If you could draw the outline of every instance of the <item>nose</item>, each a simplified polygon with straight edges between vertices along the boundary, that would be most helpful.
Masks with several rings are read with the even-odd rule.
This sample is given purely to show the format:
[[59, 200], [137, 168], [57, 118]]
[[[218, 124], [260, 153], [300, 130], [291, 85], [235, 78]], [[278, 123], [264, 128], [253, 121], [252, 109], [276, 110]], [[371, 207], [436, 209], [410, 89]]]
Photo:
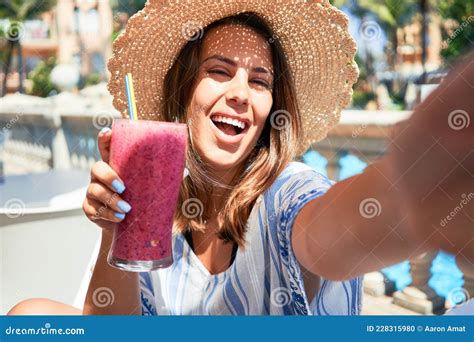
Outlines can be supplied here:
[[248, 77], [247, 73], [243, 70], [238, 70], [229, 84], [229, 88], [225, 95], [227, 101], [234, 103], [236, 105], [247, 105], [249, 101], [249, 94]]

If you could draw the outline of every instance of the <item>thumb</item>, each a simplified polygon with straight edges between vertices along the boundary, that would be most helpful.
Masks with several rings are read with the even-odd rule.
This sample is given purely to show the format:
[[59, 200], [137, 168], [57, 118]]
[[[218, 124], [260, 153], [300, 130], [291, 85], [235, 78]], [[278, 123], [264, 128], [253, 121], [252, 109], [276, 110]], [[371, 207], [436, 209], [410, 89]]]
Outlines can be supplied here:
[[100, 153], [102, 159], [105, 163], [109, 163], [110, 147], [111, 140], [112, 134], [112, 130], [108, 127], [104, 127], [99, 133], [97, 138], [98, 144], [99, 153]]

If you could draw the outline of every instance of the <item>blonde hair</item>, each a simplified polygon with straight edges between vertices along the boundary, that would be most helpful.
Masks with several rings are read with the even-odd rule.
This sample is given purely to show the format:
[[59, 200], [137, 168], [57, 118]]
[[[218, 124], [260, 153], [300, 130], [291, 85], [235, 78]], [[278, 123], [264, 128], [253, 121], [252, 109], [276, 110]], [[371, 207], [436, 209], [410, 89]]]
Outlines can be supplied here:
[[[206, 27], [200, 39], [190, 41], [184, 46], [172, 67], [167, 74], [164, 81], [164, 100], [162, 110], [166, 121], [173, 121], [177, 118], [180, 122], [187, 122], [187, 112], [192, 96], [193, 85], [198, 71], [203, 39], [210, 30], [221, 25], [236, 24], [248, 26], [263, 37], [270, 44], [275, 78], [273, 86], [273, 104], [258, 142], [241, 166], [226, 192], [225, 204], [218, 214], [222, 225], [216, 236], [226, 242], [232, 241], [244, 248], [245, 241], [246, 223], [257, 198], [270, 186], [291, 160], [296, 156], [301, 130], [301, 124], [293, 80], [281, 45], [264, 21], [254, 13], [243, 13], [238, 15], [221, 19]], [[216, 182], [210, 175], [211, 168], [202, 160], [192, 144], [192, 138], [190, 135], [186, 160], [189, 176], [184, 179], [181, 187], [174, 219], [176, 231], [201, 230], [202, 221], [209, 219], [209, 200]], [[273, 126], [275, 111], [290, 113], [289, 124], [276, 130]], [[182, 209], [187, 205], [195, 205], [196, 212], [191, 215]]]

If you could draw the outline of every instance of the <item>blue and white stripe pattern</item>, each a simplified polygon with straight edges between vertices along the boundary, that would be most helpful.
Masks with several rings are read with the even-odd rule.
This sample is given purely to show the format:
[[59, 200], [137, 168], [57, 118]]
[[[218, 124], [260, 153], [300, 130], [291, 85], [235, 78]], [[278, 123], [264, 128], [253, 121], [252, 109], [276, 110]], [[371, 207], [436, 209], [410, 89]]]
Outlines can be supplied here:
[[249, 217], [247, 227], [245, 248], [239, 248], [233, 263], [226, 271], [215, 275], [211, 275], [193, 252], [182, 234], [176, 234], [173, 238], [173, 248], [174, 264], [168, 268], [140, 274], [140, 284], [143, 315], [356, 315], [360, 314], [362, 278], [357, 278], [346, 281], [332, 281], [320, 278], [319, 288], [313, 298], [308, 298], [305, 291], [301, 269], [293, 251], [290, 238], [293, 224], [297, 214], [306, 203], [326, 192], [333, 183], [324, 176], [302, 163], [292, 162], [267, 190], [258, 199]]

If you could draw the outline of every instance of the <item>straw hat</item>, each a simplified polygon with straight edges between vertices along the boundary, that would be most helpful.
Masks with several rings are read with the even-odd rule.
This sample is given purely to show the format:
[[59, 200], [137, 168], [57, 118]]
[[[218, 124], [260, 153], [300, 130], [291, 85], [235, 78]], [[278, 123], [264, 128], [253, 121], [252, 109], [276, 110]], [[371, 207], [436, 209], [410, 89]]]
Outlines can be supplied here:
[[160, 120], [160, 111], [163, 92], [163, 81], [180, 51], [189, 40], [202, 36], [202, 30], [211, 23], [222, 18], [245, 12], [254, 12], [266, 22], [283, 47], [295, 83], [303, 130], [299, 152], [303, 153], [311, 143], [316, 142], [326, 137], [327, 133], [339, 120], [341, 111], [350, 101], [352, 93], [352, 86], [357, 80], [358, 70], [354, 60], [356, 45], [348, 31], [348, 20], [347, 16], [324, 0], [282, 0], [278, 1], [258, 0], [197, 0], [193, 1], [165, 0], [148, 0], [143, 10], [131, 17], [124, 32], [115, 41], [113, 47], [113, 57], [107, 62], [111, 75], [108, 88], [114, 98], [113, 103], [115, 107], [124, 117], [128, 117], [124, 76], [128, 72], [133, 74], [137, 108], [139, 119]]

